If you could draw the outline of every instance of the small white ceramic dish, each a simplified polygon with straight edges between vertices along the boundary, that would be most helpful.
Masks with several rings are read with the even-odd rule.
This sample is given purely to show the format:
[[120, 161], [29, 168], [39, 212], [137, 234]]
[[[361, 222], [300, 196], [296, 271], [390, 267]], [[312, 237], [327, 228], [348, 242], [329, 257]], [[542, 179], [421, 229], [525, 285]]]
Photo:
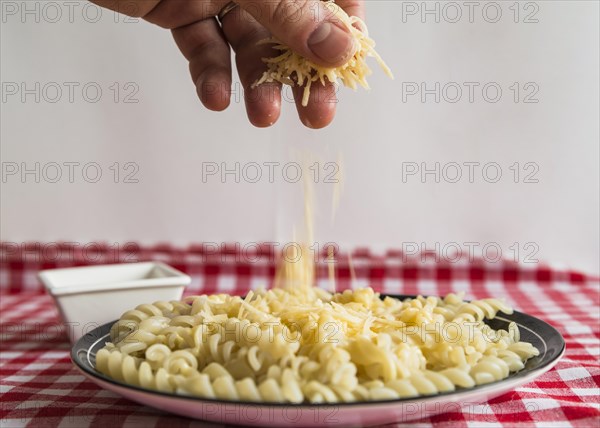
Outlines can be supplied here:
[[184, 289], [191, 281], [190, 277], [175, 269], [161, 262], [133, 263], [90, 266], [40, 271], [39, 277], [49, 293], [54, 299], [59, 310], [67, 333], [72, 343], [90, 331], [107, 322], [119, 317], [126, 311], [142, 303], [150, 303], [161, 300], [180, 300]]

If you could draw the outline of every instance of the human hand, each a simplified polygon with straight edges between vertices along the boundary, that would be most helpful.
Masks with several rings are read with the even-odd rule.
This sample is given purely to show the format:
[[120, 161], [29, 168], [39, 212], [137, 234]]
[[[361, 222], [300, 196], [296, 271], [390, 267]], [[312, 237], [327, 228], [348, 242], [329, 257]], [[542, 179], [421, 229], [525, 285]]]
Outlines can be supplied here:
[[[190, 70], [199, 98], [207, 109], [221, 112], [230, 105], [232, 77], [230, 47], [234, 49], [237, 69], [244, 91], [245, 104], [250, 122], [257, 127], [267, 127], [273, 125], [279, 117], [281, 106], [281, 83], [266, 83], [252, 89], [252, 84], [261, 77], [266, 68], [261, 58], [273, 56], [275, 52], [268, 44], [257, 45], [258, 41], [273, 36], [303, 56], [319, 65], [331, 67], [343, 65], [353, 53], [353, 42], [346, 28], [339, 24], [320, 0], [235, 0], [239, 5], [224, 16], [220, 26], [216, 17], [230, 0], [91, 0], [96, 4], [130, 16], [139, 17], [172, 31], [176, 44], [189, 62]], [[333, 83], [312, 86], [309, 102], [305, 108], [301, 105], [303, 88], [297, 86], [292, 89], [300, 119], [305, 126], [316, 129], [327, 126], [334, 118], [337, 100]], [[337, 0], [337, 4], [349, 14], [364, 18], [364, 0]]]

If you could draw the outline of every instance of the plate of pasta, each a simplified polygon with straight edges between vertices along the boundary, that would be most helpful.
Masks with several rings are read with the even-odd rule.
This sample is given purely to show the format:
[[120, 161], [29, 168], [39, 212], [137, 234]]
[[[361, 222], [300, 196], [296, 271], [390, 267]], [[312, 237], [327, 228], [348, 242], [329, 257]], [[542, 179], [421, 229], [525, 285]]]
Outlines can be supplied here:
[[184, 416], [220, 423], [260, 426], [338, 426], [383, 424], [422, 418], [472, 405], [484, 410], [486, 400], [529, 382], [553, 367], [565, 351], [565, 343], [559, 332], [542, 320], [513, 310], [500, 299], [465, 300], [461, 293], [438, 297], [381, 295], [369, 288], [331, 292], [315, 287], [276, 287], [251, 291], [244, 297], [223, 294], [186, 297], [182, 300], [140, 305], [124, 313], [120, 319], [97, 328], [81, 338], [72, 349], [72, 360], [81, 372], [95, 383], [134, 401]]

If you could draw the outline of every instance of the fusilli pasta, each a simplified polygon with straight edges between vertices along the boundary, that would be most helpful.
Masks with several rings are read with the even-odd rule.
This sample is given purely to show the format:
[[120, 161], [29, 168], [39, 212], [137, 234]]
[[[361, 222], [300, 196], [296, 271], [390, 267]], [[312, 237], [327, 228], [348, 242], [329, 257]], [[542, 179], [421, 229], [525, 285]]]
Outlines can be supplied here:
[[427, 395], [498, 381], [523, 368], [526, 360], [540, 353], [529, 343], [521, 342], [517, 326], [512, 322], [506, 330], [494, 330], [483, 322], [501, 312], [512, 314], [512, 309], [499, 299], [486, 299], [466, 302], [460, 294], [449, 294], [445, 298], [424, 297], [402, 300], [381, 296], [369, 288], [330, 293], [312, 286], [286, 286], [287, 279], [294, 283], [312, 281], [301, 259], [299, 266], [285, 265], [278, 277], [278, 288], [249, 292], [246, 298], [221, 294], [189, 297], [177, 302], [159, 302], [141, 305], [125, 313], [111, 329], [111, 341], [96, 354], [96, 367], [98, 371], [118, 381], [160, 391], [209, 398], [260, 402], [327, 403], [394, 399]]

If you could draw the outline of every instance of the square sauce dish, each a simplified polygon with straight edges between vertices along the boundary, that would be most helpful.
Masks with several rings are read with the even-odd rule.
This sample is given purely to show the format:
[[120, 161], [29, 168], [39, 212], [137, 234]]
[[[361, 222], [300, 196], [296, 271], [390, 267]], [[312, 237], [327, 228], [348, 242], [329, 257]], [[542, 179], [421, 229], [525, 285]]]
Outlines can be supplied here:
[[39, 272], [39, 277], [48, 292], [54, 299], [71, 342], [73, 343], [88, 332], [101, 325], [119, 318], [124, 312], [140, 304], [161, 301], [180, 300], [185, 287], [191, 283], [191, 277], [161, 262], [141, 262], [137, 263], [113, 264], [46, 270]]

